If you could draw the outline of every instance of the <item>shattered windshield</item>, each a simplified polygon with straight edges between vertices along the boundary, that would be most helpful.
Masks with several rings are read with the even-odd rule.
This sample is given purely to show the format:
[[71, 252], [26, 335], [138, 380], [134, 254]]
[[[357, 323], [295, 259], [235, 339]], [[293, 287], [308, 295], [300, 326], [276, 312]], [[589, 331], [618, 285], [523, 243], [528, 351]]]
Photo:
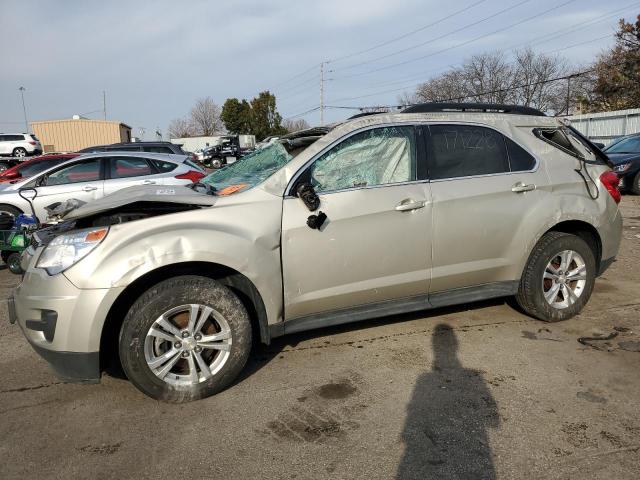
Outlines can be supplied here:
[[274, 142], [245, 156], [233, 163], [228, 165], [223, 168], [212, 173], [199, 181], [215, 188], [215, 195], [227, 195], [252, 188], [266, 179], [290, 161], [293, 157], [280, 142]]

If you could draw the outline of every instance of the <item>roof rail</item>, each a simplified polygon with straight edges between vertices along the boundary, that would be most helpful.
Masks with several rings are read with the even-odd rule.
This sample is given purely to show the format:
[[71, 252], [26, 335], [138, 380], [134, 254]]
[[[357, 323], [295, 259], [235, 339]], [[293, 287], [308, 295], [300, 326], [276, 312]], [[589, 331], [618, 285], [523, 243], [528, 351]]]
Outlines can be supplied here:
[[353, 115], [347, 118], [347, 120], [350, 120], [366, 116], [381, 114], [385, 114], [392, 113], [389, 111], [374, 111], [370, 112], [363, 112], [356, 114]]
[[441, 103], [433, 102], [431, 103], [424, 103], [412, 105], [402, 110], [402, 113], [421, 113], [444, 112], [467, 112], [490, 113], [496, 113], [513, 114], [537, 116], [545, 116], [545, 114], [539, 110], [530, 107], [514, 105], [483, 103]]

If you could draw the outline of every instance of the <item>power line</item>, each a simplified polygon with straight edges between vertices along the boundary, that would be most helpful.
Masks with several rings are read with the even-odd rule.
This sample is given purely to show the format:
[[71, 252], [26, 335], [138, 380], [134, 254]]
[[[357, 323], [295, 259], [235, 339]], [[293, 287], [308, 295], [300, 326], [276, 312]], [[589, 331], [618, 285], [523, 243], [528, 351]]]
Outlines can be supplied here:
[[510, 6], [481, 19], [463, 26], [439, 36], [430, 39], [424, 42], [407, 47], [385, 55], [337, 69], [338, 70], [345, 70], [371, 63], [403, 53], [426, 45], [463, 31], [469, 28], [489, 20], [529, 2], [531, 0], [523, 0], [518, 3]]
[[373, 46], [369, 48], [329, 60], [327, 63], [334, 63], [366, 53], [398, 41], [419, 32], [427, 29], [468, 10], [486, 1], [487, 0], [481, 0], [454, 12], [424, 26], [389, 40]]
[[[371, 94], [336, 99], [332, 100], [335, 102], [354, 100], [364, 98], [368, 98], [374, 96], [405, 90], [409, 88], [415, 88], [419, 86], [424, 82], [419, 83], [410, 85], [403, 87], [382, 91], [376, 92]], [[554, 53], [558, 51], [566, 50], [578, 46], [590, 43], [601, 40], [605, 38], [609, 38], [610, 34], [589, 40], [573, 44], [562, 48], [549, 51], [541, 52], [544, 54]], [[571, 76], [580, 76], [580, 72], [576, 74], [571, 74]], [[477, 94], [472, 95], [474, 96], [483, 94], [482, 93]], [[587, 74], [590, 71], [586, 71]]]
[[394, 64], [381, 67], [371, 70], [337, 78], [341, 79], [357, 77], [400, 66], [415, 62], [456, 48], [472, 43], [487, 37], [502, 32], [520, 25], [524, 23], [540, 17], [550, 12], [558, 9], [576, 1], [577, 0], [568, 0], [561, 4], [531, 16], [512, 24], [474, 38], [440, 50], [415, 58]]

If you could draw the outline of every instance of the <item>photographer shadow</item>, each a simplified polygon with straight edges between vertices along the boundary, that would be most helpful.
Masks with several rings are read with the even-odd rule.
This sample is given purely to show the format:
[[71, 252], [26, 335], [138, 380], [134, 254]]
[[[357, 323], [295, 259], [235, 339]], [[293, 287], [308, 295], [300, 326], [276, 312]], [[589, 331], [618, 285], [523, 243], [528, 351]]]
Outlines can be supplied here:
[[434, 359], [432, 370], [421, 374], [413, 390], [402, 435], [405, 451], [397, 472], [397, 480], [416, 479], [496, 479], [487, 429], [499, 426], [499, 415], [497, 406], [480, 372], [463, 367], [457, 356], [458, 343], [455, 333], [448, 325], [439, 324], [432, 334], [432, 344]]

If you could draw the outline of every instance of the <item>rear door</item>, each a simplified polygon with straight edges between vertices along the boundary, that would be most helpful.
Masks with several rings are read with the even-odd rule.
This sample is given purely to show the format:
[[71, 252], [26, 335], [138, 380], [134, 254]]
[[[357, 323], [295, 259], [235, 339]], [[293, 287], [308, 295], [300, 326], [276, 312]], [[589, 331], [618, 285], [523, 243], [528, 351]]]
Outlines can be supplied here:
[[159, 172], [153, 163], [149, 160], [141, 157], [125, 156], [120, 156], [106, 157], [107, 175], [104, 186], [105, 196], [124, 188], [137, 185], [149, 185], [162, 184], [166, 174]]
[[[311, 164], [296, 183], [307, 182], [312, 184], [320, 199], [319, 211], [310, 212], [299, 197], [287, 196], [283, 203], [282, 238], [282, 258], [286, 320], [336, 310], [368, 305], [391, 300], [407, 301], [425, 308], [431, 262], [431, 211], [429, 185], [417, 172], [417, 164], [424, 157], [420, 132], [412, 126], [394, 126], [369, 129], [350, 136], [325, 152]], [[311, 229], [307, 223], [308, 216], [321, 212], [328, 218], [320, 229]]]
[[76, 199], [84, 202], [88, 202], [103, 197], [103, 186], [104, 182], [102, 173], [101, 158], [93, 158], [64, 165], [46, 174], [37, 181], [37, 197], [33, 202], [38, 218], [43, 222], [47, 216], [44, 207], [57, 202], [63, 202], [70, 199]]
[[[438, 304], [436, 293], [459, 288], [513, 281], [521, 274], [515, 270], [526, 251], [527, 216], [548, 192], [548, 178], [532, 154], [496, 130], [484, 126], [460, 124], [426, 125], [427, 153], [433, 203], [433, 263], [430, 298], [434, 304]], [[506, 283], [497, 286], [509, 287]]]

